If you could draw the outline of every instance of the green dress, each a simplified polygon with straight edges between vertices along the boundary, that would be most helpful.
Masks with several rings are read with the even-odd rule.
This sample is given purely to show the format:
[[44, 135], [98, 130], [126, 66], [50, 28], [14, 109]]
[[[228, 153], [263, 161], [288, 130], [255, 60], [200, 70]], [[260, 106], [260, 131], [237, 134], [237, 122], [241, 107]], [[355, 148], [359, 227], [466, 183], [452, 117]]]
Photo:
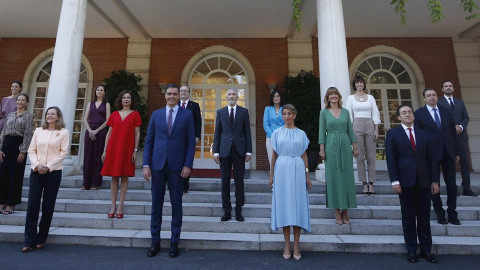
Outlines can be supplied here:
[[357, 141], [356, 139], [350, 117], [347, 109], [342, 108], [338, 119], [334, 117], [332, 113], [327, 109], [321, 110], [319, 124], [319, 144], [324, 144], [326, 158], [325, 163], [326, 191], [326, 207], [334, 209], [345, 209], [357, 207], [353, 167], [353, 157], [351, 144]]

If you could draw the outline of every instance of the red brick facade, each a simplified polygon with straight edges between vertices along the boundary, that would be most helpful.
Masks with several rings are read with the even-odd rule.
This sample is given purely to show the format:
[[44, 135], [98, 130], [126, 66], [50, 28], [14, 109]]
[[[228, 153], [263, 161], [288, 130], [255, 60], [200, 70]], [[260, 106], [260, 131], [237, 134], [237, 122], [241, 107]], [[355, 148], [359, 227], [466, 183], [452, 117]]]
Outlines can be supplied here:
[[[246, 57], [253, 68], [256, 80], [256, 125], [257, 169], [268, 169], [268, 162], [265, 146], [265, 135], [262, 125], [264, 107], [268, 105], [269, 93], [268, 84], [276, 83], [278, 88], [283, 88], [284, 77], [288, 75], [288, 55], [286, 39], [153, 39], [152, 44], [148, 101], [148, 107], [149, 113], [165, 105], [164, 97], [159, 88], [157, 83], [180, 83], [181, 75], [186, 64], [195, 54], [206, 48], [216, 45], [221, 45], [236, 50]], [[367, 48], [379, 45], [386, 45], [400, 50], [408, 54], [419, 65], [424, 77], [426, 87], [434, 87], [440, 94], [440, 84], [442, 80], [447, 78], [453, 81], [455, 85], [459, 85], [452, 40], [448, 38], [347, 38], [348, 59], [350, 64], [357, 55]], [[11, 82], [15, 80], [23, 80], [26, 69], [35, 57], [41, 52], [54, 46], [56, 39], [12, 38], [1, 38], [0, 44], [0, 96], [9, 96]], [[85, 39], [83, 53], [91, 63], [93, 71], [93, 85], [98, 84], [114, 70], [126, 68], [128, 39]], [[317, 40], [313, 39], [314, 72], [318, 77], [318, 45]], [[460, 97], [460, 89], [456, 88], [455, 94]]]

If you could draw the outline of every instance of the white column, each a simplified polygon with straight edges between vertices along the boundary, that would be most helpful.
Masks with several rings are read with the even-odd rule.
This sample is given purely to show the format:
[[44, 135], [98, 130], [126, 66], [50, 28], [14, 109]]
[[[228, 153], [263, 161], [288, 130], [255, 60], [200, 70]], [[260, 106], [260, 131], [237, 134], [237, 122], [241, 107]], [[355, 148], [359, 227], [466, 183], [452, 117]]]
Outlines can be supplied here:
[[46, 108], [53, 106], [57, 106], [62, 110], [66, 124], [66, 128], [70, 131], [73, 129], [74, 115], [76, 105], [81, 59], [83, 44], [87, 4], [88, 0], [63, 0], [57, 33], [53, 59], [52, 72], [49, 83], [48, 94], [46, 100]]
[[317, 0], [318, 43], [319, 57], [320, 86], [322, 105], [323, 108], [323, 98], [328, 88], [334, 86], [339, 90], [345, 102], [350, 93], [350, 89], [348, 64], [346, 44], [345, 30], [343, 13], [342, 0]]
[[[74, 117], [78, 89], [79, 75], [80, 70], [85, 26], [87, 4], [88, 0], [63, 0], [57, 33], [53, 60], [52, 71], [49, 83], [48, 94], [46, 98], [46, 108], [53, 106], [59, 107], [63, 114], [66, 127], [70, 132], [70, 142], [71, 140], [71, 133], [73, 129]], [[67, 175], [73, 173], [71, 168], [64, 168], [64, 174]], [[67, 165], [74, 165], [72, 159], [67, 159], [64, 164]]]

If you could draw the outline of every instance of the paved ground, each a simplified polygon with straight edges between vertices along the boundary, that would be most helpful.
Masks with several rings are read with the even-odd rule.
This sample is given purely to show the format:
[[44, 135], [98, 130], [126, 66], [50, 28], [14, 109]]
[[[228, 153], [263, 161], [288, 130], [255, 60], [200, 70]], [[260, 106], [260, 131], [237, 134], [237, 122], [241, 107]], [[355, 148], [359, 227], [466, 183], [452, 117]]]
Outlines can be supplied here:
[[284, 269], [369, 269], [386, 269], [390, 270], [401, 269], [413, 270], [418, 269], [479, 269], [480, 261], [480, 256], [457, 256], [448, 255], [438, 257], [439, 263], [434, 265], [422, 260], [415, 264], [407, 262], [404, 254], [373, 254], [304, 252], [302, 260], [298, 261], [290, 260], [286, 261], [281, 257], [282, 253], [277, 251], [241, 251], [219, 250], [180, 250], [180, 256], [174, 259], [169, 258], [165, 248], [154, 258], [147, 258], [145, 248], [128, 248], [80, 246], [46, 245], [44, 249], [39, 251], [33, 251], [27, 254], [21, 253], [21, 243], [0, 243], [0, 255], [2, 262], [0, 268], [9, 270], [24, 269], [66, 269], [70, 270], [81, 269], [93, 270], [98, 269], [193, 269], [273, 269], [277, 270]]

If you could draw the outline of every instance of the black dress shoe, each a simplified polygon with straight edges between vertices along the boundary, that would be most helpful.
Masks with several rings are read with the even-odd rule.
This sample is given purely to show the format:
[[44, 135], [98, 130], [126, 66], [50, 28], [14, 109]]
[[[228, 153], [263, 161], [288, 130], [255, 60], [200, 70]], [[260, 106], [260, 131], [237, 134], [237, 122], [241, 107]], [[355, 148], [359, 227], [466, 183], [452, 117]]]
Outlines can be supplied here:
[[156, 256], [157, 253], [160, 252], [160, 243], [152, 243], [150, 248], [148, 249], [147, 254], [148, 257], [152, 257]]
[[240, 222], [246, 221], [245, 220], [242, 214], [240, 213], [236, 214], [236, 215], [235, 219]]
[[436, 258], [431, 255], [431, 253], [426, 253], [428, 252], [421, 251], [421, 257], [427, 261], [434, 264], [438, 262], [437, 261]]
[[441, 218], [437, 218], [438, 223], [444, 225], [448, 224], [447, 220], [443, 217], [439, 217]]
[[231, 219], [231, 215], [225, 214], [221, 217], [221, 221], [227, 221]]
[[418, 261], [418, 259], [415, 252], [409, 252], [407, 256], [407, 260], [411, 263], [417, 263]]
[[174, 258], [178, 256], [179, 256], [178, 243], [171, 243], [169, 252], [169, 256], [172, 258]]
[[461, 225], [460, 221], [456, 218], [448, 218], [448, 222], [454, 225]]
[[463, 196], [468, 196], [477, 197], [477, 193], [476, 195], [471, 189], [464, 189], [463, 192]]

